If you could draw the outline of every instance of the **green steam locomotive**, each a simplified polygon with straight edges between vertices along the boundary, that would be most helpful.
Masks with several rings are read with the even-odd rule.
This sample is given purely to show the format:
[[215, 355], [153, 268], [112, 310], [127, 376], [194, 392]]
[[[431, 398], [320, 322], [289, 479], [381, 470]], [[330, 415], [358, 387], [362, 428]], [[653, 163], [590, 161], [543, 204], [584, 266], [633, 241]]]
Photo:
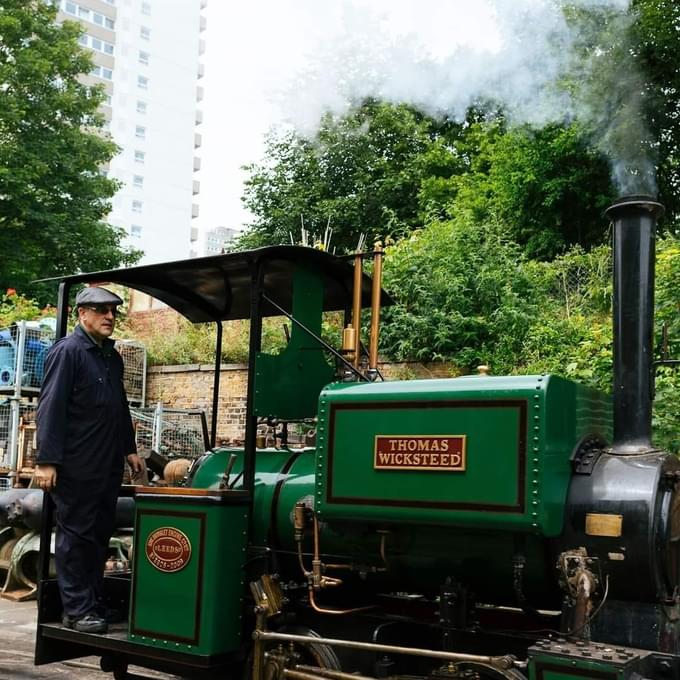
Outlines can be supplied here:
[[[245, 677], [254, 680], [304, 680], [504, 678], [542, 680], [577, 678], [680, 678], [680, 461], [651, 444], [654, 234], [662, 206], [648, 196], [623, 197], [607, 211], [614, 228], [614, 320], [615, 342], [613, 398], [557, 376], [473, 376], [443, 380], [381, 381], [376, 362], [380, 308], [392, 301], [380, 287], [381, 250], [347, 259], [303, 247], [274, 247], [207, 258], [68, 277], [59, 286], [59, 331], [64, 334], [70, 286], [86, 281], [107, 281], [129, 286], [162, 300], [194, 322], [216, 322], [217, 344], [210, 450], [195, 461], [182, 487], [135, 487], [134, 557], [131, 574], [106, 578], [108, 601], [130, 613], [127, 621], [101, 636], [62, 628], [58, 589], [48, 570], [52, 510], [48, 499], [44, 506], [36, 664], [95, 654], [115, 678], [133, 678], [132, 664], [195, 678]], [[250, 318], [250, 351], [245, 445], [215, 448], [222, 320]], [[285, 315], [293, 327], [286, 348], [276, 356], [261, 351], [263, 317]], [[322, 314], [333, 309], [346, 313], [342, 347], [333, 348], [321, 338]], [[315, 429], [315, 441], [304, 449], [287, 446], [289, 424], [302, 422]], [[370, 345], [365, 352], [358, 333], [362, 308], [371, 306]], [[278, 429], [278, 446], [266, 448], [257, 433], [262, 422]], [[363, 259], [374, 258], [372, 282], [363, 272]]]

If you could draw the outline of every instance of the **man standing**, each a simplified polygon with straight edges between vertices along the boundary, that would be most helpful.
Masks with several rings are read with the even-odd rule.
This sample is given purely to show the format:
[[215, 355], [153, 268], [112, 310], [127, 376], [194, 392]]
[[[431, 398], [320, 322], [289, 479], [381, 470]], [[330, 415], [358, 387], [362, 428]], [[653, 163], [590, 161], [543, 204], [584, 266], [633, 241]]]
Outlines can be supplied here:
[[101, 604], [103, 576], [109, 538], [113, 534], [116, 506], [126, 457], [134, 472], [141, 471], [142, 463], [136, 452], [134, 433], [123, 385], [123, 363], [111, 339], [121, 298], [105, 288], [89, 287], [78, 292], [76, 303], [79, 324], [72, 334], [56, 342], [46, 357], [44, 377], [37, 409], [37, 433], [38, 443], [34, 478], [40, 488], [51, 493], [55, 502], [57, 531], [55, 549], [57, 576], [64, 612], [63, 624], [80, 632], [105, 633], [112, 613]]

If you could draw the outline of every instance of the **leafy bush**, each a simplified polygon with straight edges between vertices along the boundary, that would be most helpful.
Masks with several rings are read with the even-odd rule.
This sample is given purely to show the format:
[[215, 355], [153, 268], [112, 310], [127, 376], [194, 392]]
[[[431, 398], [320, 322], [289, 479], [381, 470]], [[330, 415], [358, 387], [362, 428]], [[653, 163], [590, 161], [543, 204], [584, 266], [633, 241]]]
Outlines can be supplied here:
[[15, 290], [10, 288], [4, 295], [0, 296], [0, 328], [4, 328], [17, 321], [24, 320], [28, 321], [55, 314], [51, 307], [41, 308], [37, 302], [30, 298], [17, 294]]
[[[579, 246], [549, 263], [527, 260], [497, 222], [474, 224], [474, 220], [459, 214], [451, 221], [434, 223], [388, 250], [385, 268], [385, 283], [399, 303], [385, 311], [381, 350], [395, 360], [439, 360], [452, 363], [452, 374], [471, 373], [479, 363], [489, 364], [494, 374], [528, 374], [555, 373], [608, 392], [612, 391], [611, 248], [607, 244], [585, 253]], [[657, 241], [656, 306], [657, 339], [661, 338], [661, 323], [668, 327], [668, 355], [680, 359], [680, 243], [676, 237], [668, 236]], [[658, 368], [653, 420], [655, 444], [680, 454], [677, 423], [680, 419], [680, 373], [676, 366]]]
[[449, 360], [464, 370], [480, 363], [487, 363], [493, 354], [497, 371], [510, 371], [521, 348], [521, 342], [529, 327], [536, 312], [531, 302], [532, 283], [523, 266], [523, 257], [519, 248], [506, 238], [500, 225], [493, 220], [481, 225], [475, 224], [469, 214], [459, 214], [453, 220], [434, 223], [388, 249], [385, 270], [385, 285], [394, 295], [399, 304], [385, 310], [383, 331], [381, 340], [383, 352], [396, 360]]

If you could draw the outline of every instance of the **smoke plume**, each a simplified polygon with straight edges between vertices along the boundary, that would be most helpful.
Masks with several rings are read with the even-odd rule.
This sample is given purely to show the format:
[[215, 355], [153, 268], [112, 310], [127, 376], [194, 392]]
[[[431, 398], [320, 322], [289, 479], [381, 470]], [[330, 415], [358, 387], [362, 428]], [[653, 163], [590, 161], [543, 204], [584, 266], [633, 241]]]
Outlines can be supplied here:
[[325, 111], [339, 116], [367, 97], [410, 104], [431, 115], [460, 121], [474, 102], [492, 100], [503, 106], [510, 123], [541, 126], [551, 122], [581, 121], [591, 132], [594, 144], [610, 158], [613, 177], [623, 193], [655, 193], [654, 173], [650, 155], [652, 144], [644, 123], [642, 81], [633, 64], [629, 48], [622, 41], [631, 20], [628, 0], [570, 0], [568, 13], [557, 0], [323, 0], [305, 0], [295, 8], [306, 25], [308, 65], [292, 77], [280, 93], [278, 104], [283, 116], [304, 133], [311, 134]]

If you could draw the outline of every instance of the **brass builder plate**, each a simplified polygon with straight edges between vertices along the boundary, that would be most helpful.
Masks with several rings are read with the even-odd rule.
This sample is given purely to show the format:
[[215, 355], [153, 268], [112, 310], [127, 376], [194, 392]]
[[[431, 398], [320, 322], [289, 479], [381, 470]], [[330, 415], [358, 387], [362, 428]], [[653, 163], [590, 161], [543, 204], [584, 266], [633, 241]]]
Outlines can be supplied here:
[[190, 560], [192, 550], [190, 541], [185, 533], [173, 527], [162, 527], [152, 532], [147, 538], [145, 544], [145, 550], [148, 561], [158, 570], [167, 573], [174, 573], [184, 568]]
[[585, 534], [593, 536], [614, 537], [618, 537], [622, 535], [622, 525], [623, 515], [617, 514], [587, 513], [585, 523]]
[[466, 435], [376, 435], [374, 447], [374, 469], [425, 470], [447, 472], [455, 472], [466, 471]]

